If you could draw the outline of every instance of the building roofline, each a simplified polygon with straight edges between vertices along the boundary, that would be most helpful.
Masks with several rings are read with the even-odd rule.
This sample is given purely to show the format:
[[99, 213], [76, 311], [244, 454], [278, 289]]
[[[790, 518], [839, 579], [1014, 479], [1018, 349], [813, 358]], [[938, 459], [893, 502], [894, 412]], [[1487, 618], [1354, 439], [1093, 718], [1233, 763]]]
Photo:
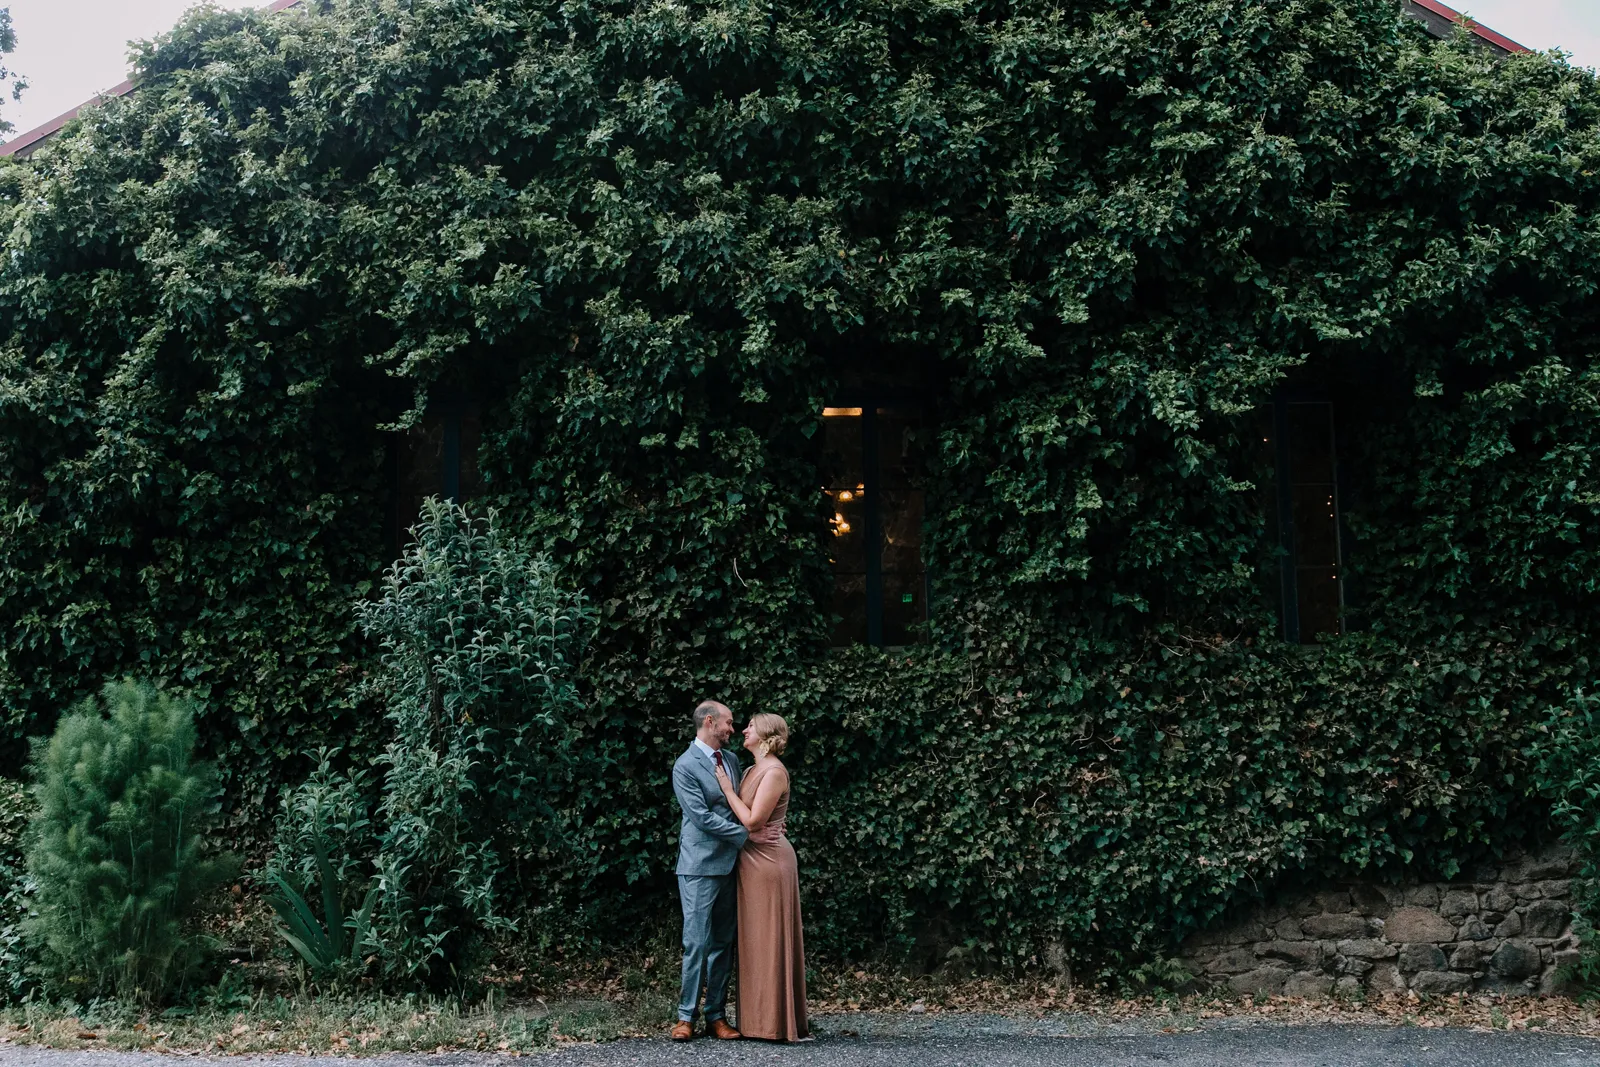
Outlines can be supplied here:
[[135, 83], [131, 79], [125, 81], [37, 127], [13, 138], [0, 146], [0, 158], [19, 154], [26, 156], [43, 141], [60, 130], [68, 122], [77, 117], [85, 108], [103, 101], [125, 95], [133, 89]]
[[[0, 146], [0, 157], [26, 156], [78, 115], [85, 108], [105, 100], [128, 95], [136, 86], [136, 81], [129, 79], [47, 122], [12, 138]], [[1405, 0], [1410, 4], [1447, 21], [1463, 27], [1498, 50], [1508, 53], [1527, 52], [1531, 50], [1437, 0]], [[304, 0], [274, 0], [265, 9], [268, 14], [300, 5]]]
[[[42, 143], [57, 132], [86, 108], [110, 99], [125, 96], [136, 87], [136, 80], [128, 79], [54, 118], [32, 129], [13, 137], [0, 146], [0, 158], [18, 155], [26, 157]], [[268, 14], [300, 5], [304, 0], [274, 0], [265, 10]]]
[[1531, 52], [1529, 48], [1497, 32], [1437, 0], [1408, 0], [1413, 4], [1458, 25], [1463, 26], [1473, 34], [1499, 49], [1509, 53]]

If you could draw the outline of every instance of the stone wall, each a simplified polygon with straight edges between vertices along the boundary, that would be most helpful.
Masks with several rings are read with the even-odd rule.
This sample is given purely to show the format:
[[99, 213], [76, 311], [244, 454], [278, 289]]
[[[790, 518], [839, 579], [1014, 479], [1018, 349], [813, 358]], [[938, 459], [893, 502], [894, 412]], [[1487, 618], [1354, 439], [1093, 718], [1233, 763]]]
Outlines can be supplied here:
[[1355, 883], [1295, 895], [1258, 908], [1244, 918], [1188, 939], [1180, 955], [1203, 987], [1243, 993], [1308, 996], [1489, 991], [1520, 995], [1558, 993], [1557, 969], [1578, 957], [1569, 908], [1570, 880], [1576, 867], [1570, 850], [1553, 849], [1471, 873], [1471, 880], [1390, 886]]

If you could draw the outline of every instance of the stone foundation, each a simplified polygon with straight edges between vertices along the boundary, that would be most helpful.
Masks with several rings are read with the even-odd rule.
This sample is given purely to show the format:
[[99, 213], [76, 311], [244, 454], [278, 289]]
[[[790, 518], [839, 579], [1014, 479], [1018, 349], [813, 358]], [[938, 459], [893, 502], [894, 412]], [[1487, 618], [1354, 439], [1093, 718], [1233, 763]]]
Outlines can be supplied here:
[[1180, 955], [1204, 988], [1262, 995], [1312, 996], [1403, 993], [1436, 994], [1489, 991], [1518, 995], [1559, 993], [1557, 970], [1578, 956], [1570, 919], [1570, 880], [1576, 867], [1570, 850], [1556, 849], [1515, 859], [1502, 867], [1475, 871], [1473, 880], [1385, 886], [1357, 883], [1296, 895], [1258, 909], [1237, 922], [1190, 937]]

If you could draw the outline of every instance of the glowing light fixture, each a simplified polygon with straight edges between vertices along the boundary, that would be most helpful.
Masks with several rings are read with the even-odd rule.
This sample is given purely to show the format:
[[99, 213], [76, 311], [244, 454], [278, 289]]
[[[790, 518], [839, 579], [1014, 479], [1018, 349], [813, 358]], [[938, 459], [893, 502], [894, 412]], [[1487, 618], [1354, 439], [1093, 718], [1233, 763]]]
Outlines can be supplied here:
[[860, 407], [824, 407], [823, 412], [823, 417], [860, 417], [864, 410]]

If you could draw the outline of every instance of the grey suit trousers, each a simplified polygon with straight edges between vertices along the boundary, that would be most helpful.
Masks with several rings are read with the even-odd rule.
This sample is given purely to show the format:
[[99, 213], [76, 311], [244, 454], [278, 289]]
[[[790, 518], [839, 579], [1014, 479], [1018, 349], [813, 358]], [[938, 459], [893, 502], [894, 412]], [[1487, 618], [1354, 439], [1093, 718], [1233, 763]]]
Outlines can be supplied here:
[[723, 875], [678, 875], [683, 915], [683, 959], [678, 1019], [693, 1023], [699, 1014], [699, 1001], [702, 985], [705, 990], [704, 1015], [707, 1022], [725, 1018], [726, 995], [733, 962], [737, 929], [737, 890], [734, 874]]

